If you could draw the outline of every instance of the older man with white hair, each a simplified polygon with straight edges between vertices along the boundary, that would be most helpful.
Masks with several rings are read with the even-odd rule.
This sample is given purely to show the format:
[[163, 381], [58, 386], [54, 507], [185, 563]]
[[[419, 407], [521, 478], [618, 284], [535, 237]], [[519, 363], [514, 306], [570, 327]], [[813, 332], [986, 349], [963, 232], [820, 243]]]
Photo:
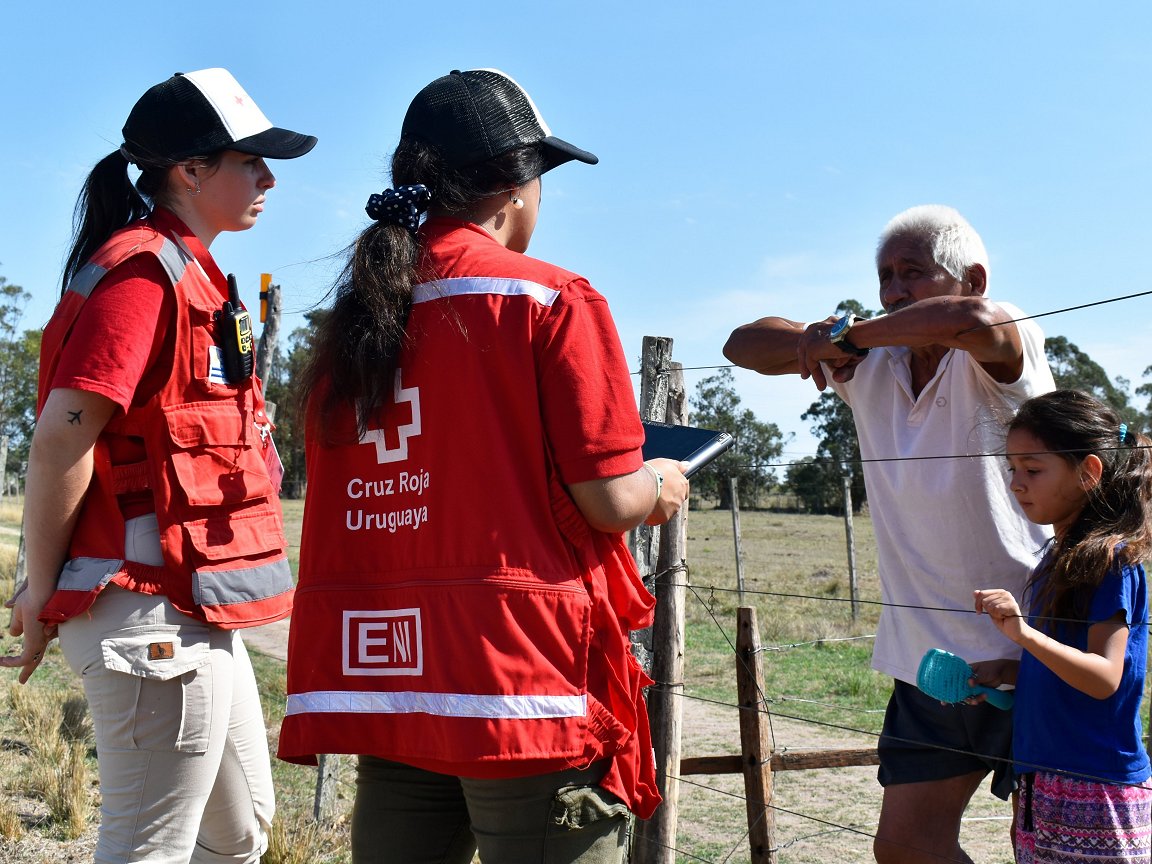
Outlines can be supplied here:
[[985, 776], [992, 771], [992, 792], [1006, 799], [1012, 790], [1010, 713], [987, 704], [944, 706], [915, 687], [918, 664], [927, 650], [940, 647], [975, 663], [981, 683], [998, 684], [1001, 661], [1018, 659], [1019, 649], [969, 613], [973, 589], [995, 582], [1022, 588], [1048, 535], [1024, 517], [1009, 494], [1003, 460], [1003, 424], [1024, 400], [1054, 388], [1040, 328], [1012, 305], [987, 299], [989, 261], [981, 238], [955, 209], [938, 205], [914, 207], [892, 218], [880, 237], [876, 259], [884, 315], [864, 320], [850, 314], [806, 324], [770, 316], [736, 328], [723, 353], [737, 365], [770, 375], [798, 373], [822, 390], [829, 386], [853, 409], [877, 543], [883, 608], [873, 654], [873, 667], [895, 679], [879, 745], [879, 779], [885, 793], [873, 852], [880, 863], [971, 861], [959, 844], [960, 817]]

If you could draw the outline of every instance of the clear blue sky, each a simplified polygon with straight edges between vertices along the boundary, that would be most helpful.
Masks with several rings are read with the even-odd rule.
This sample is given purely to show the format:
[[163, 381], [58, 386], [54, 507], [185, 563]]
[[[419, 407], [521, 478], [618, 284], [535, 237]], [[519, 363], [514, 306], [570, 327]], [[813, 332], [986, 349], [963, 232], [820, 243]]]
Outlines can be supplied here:
[[[990, 292], [1033, 313], [1152, 288], [1146, 253], [1152, 246], [1152, 4], [1134, 1], [1099, 4], [973, 0], [966, 3], [888, 2], [537, 3], [215, 2], [125, 8], [70, 0], [56, 4], [8, 4], [0, 60], [0, 274], [34, 294], [23, 324], [41, 326], [54, 304], [76, 194], [91, 164], [120, 144], [120, 128], [137, 96], [172, 73], [213, 66], [229, 67], [274, 123], [317, 135], [321, 142], [308, 158], [273, 165], [280, 180], [256, 229], [219, 238], [212, 249], [223, 270], [237, 273], [247, 303], [254, 306], [260, 273], [269, 270], [284, 289], [290, 329], [329, 286], [342, 249], [365, 224], [364, 201], [386, 184], [386, 168], [408, 100], [423, 84], [453, 68], [498, 66], [528, 88], [556, 134], [600, 155], [599, 166], [566, 165], [545, 177], [543, 211], [530, 253], [582, 273], [609, 298], [631, 363], [645, 334], [675, 337], [675, 356], [688, 367], [724, 364], [720, 349], [732, 327], [768, 313], [814, 321], [849, 296], [875, 308], [874, 240], [888, 217], [915, 203], [946, 203], [959, 208], [982, 234], [991, 254]], [[1048, 335], [1063, 334], [1109, 370], [1137, 382], [1151, 361], [1152, 297], [1041, 320]], [[796, 437], [786, 450], [790, 458], [814, 451], [800, 415], [817, 394], [809, 382], [736, 373], [743, 404]], [[691, 388], [708, 371], [688, 373]]]

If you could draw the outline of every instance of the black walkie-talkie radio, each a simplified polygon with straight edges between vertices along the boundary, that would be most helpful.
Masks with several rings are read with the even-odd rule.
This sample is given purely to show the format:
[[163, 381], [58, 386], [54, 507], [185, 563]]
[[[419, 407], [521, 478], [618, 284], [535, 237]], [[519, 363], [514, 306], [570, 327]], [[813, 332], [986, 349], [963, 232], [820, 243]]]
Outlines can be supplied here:
[[236, 278], [230, 273], [227, 277], [230, 300], [224, 302], [222, 309], [216, 316], [221, 342], [221, 352], [224, 374], [229, 383], [237, 385], [253, 375], [254, 367], [253, 339], [251, 315], [241, 306]]

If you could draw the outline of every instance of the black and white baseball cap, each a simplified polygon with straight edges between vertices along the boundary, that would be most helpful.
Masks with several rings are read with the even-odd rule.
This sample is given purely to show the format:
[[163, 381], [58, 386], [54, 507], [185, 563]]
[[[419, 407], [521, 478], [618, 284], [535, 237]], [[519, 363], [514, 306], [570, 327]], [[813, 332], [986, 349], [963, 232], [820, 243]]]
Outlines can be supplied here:
[[452, 168], [462, 168], [477, 164], [519, 147], [540, 143], [543, 147], [547, 171], [572, 159], [594, 165], [599, 161], [595, 155], [554, 136], [525, 90], [506, 74], [496, 69], [479, 69], [464, 71], [456, 70], [430, 83], [417, 94], [408, 108], [402, 127], [402, 136], [416, 139], [436, 147]]
[[226, 68], [213, 68], [187, 73], [179, 73], [149, 89], [135, 104], [123, 128], [124, 149], [134, 162], [167, 165], [195, 156], [203, 156], [225, 149], [276, 159], [296, 158], [309, 152], [316, 144], [317, 138], [274, 126]]

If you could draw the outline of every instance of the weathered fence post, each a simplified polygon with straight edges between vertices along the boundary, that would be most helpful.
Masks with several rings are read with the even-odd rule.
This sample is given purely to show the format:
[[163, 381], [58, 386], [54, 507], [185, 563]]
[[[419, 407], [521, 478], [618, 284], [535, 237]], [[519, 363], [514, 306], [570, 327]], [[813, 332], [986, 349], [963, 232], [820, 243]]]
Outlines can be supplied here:
[[760, 862], [775, 864], [777, 857], [775, 847], [775, 812], [773, 808], [772, 746], [763, 712], [763, 697], [764, 687], [759, 655], [760, 643], [755, 608], [742, 606], [737, 612], [738, 624], [736, 657], [738, 701], [740, 709], [740, 729], [751, 857], [753, 864]]
[[256, 358], [257, 364], [256, 373], [262, 380], [267, 381], [268, 376], [278, 343], [278, 334], [280, 325], [282, 304], [280, 286], [270, 282], [265, 291], [260, 292], [266, 296], [265, 304], [266, 312]]
[[851, 617], [853, 624], [858, 620], [859, 610], [859, 596], [853, 516], [853, 507], [851, 487], [852, 483], [852, 467], [845, 463], [842, 467], [842, 477], [845, 525], [849, 575], [849, 581], [851, 604]]
[[738, 492], [738, 477], [729, 477], [729, 496], [731, 504], [731, 512], [733, 528], [738, 598], [738, 606], [745, 606], [745, 586], [744, 561], [740, 523], [740, 508]]
[[[640, 396], [640, 415], [643, 420], [664, 422], [667, 410], [673, 339], [666, 337], [644, 336], [642, 346]], [[646, 578], [656, 571], [661, 533], [660, 528], [641, 524], [633, 530], [630, 542], [636, 562], [642, 577]], [[652, 629], [634, 632], [632, 639], [633, 652], [646, 671], [651, 671], [652, 639]]]
[[317, 780], [315, 793], [313, 813], [314, 820], [318, 823], [331, 824], [335, 821], [337, 814], [337, 794], [341, 757], [335, 754], [320, 754], [318, 758]]
[[[651, 674], [656, 683], [648, 690], [648, 705], [657, 773], [657, 782], [664, 800], [651, 819], [639, 825], [633, 857], [634, 864], [674, 864], [678, 817], [679, 784], [682, 737], [685, 613], [688, 573], [684, 566], [686, 558], [686, 512], [682, 509], [661, 530], [654, 591], [657, 601], [651, 639], [652, 651]], [[666, 411], [661, 421], [683, 426], [687, 419], [686, 396], [681, 365], [669, 362], [667, 366]]]
[[[269, 281], [266, 288], [261, 291], [262, 305], [266, 312], [256, 358], [256, 373], [266, 385], [271, 369], [271, 365], [277, 349], [282, 307], [280, 286]], [[275, 402], [266, 402], [265, 410], [271, 422], [275, 423], [277, 408]]]

